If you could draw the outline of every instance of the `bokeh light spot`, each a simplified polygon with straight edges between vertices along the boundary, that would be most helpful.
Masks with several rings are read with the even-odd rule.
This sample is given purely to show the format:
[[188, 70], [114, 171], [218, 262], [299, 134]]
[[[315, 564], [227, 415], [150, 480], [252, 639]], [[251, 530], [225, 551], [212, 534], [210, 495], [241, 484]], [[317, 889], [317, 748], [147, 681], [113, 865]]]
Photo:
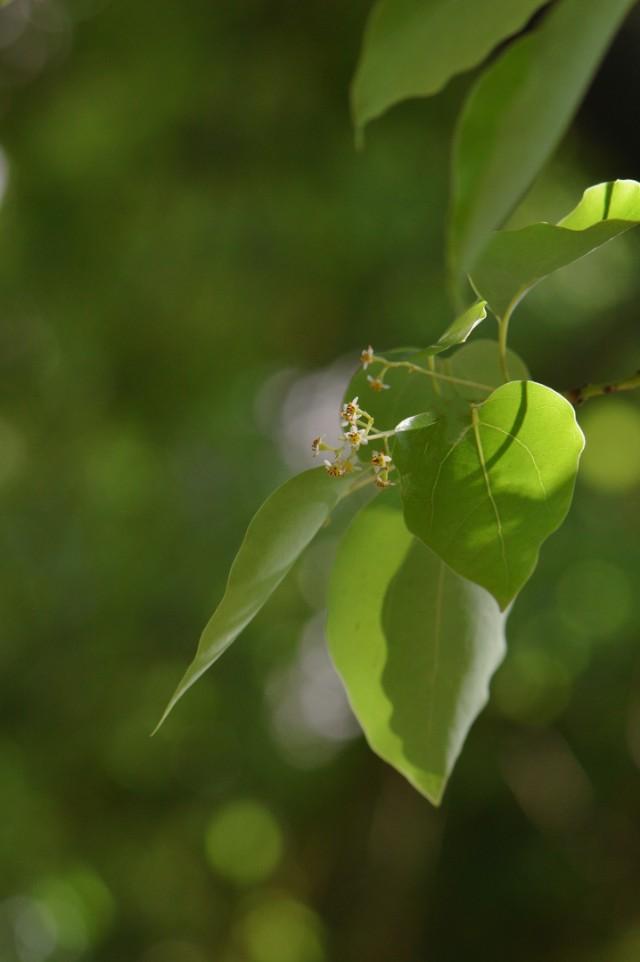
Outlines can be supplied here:
[[257, 801], [247, 799], [234, 801], [221, 808], [210, 820], [206, 834], [206, 852], [211, 866], [222, 876], [240, 885], [250, 885], [262, 881], [271, 875], [281, 858], [283, 850], [283, 836], [277, 821], [266, 807]]
[[562, 714], [570, 698], [572, 687], [572, 680], [566, 666], [543, 650], [526, 646], [512, 652], [497, 675], [492, 690], [492, 697], [497, 708], [504, 716], [524, 724], [546, 725]]
[[[32, 899], [22, 896], [15, 896], [0, 904], [0, 948], [8, 953], [7, 962], [16, 958], [23, 962], [45, 962], [56, 949], [57, 937], [56, 925], [44, 906]], [[8, 923], [11, 933], [8, 939], [4, 923]], [[3, 953], [2, 958], [4, 962], [5, 957]]]
[[109, 891], [100, 878], [88, 868], [79, 868], [63, 875], [45, 879], [36, 886], [34, 893], [38, 902], [54, 922], [59, 946], [69, 951], [82, 952], [101, 940], [113, 920], [114, 910], [113, 900]]
[[623, 399], [610, 397], [586, 410], [580, 421], [586, 436], [586, 447], [583, 455], [580, 476], [590, 486], [601, 491], [614, 493], [629, 489], [640, 483], [640, 409]]
[[629, 621], [633, 611], [633, 602], [631, 588], [625, 571], [617, 566], [598, 559], [588, 559], [571, 565], [559, 580], [557, 588], [557, 602], [560, 615], [569, 626], [579, 631], [586, 637], [596, 639], [609, 637], [624, 628]]
[[306, 906], [290, 898], [272, 898], [254, 907], [245, 918], [243, 928], [244, 939], [251, 962], [323, 962], [325, 955], [322, 923], [317, 915]]

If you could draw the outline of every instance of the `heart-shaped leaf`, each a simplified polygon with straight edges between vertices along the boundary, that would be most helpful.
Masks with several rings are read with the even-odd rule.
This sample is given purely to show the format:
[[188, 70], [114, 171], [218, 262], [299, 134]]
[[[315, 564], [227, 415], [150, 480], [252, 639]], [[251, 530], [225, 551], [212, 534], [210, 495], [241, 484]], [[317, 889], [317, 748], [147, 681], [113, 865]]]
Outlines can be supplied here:
[[355, 125], [360, 129], [395, 103], [407, 98], [435, 94], [453, 76], [481, 62], [498, 43], [520, 30], [532, 14], [546, 0], [381, 0], [373, 8], [366, 28], [361, 55], [352, 88], [352, 102]]
[[499, 387], [482, 405], [471, 405], [466, 417], [462, 418], [458, 409], [421, 431], [399, 433], [394, 456], [401, 476], [401, 488], [407, 526], [459, 574], [488, 589], [504, 610], [529, 578], [535, 568], [541, 544], [563, 521], [571, 503], [577, 470], [584, 439], [569, 401], [549, 388], [531, 381], [514, 381]]
[[502, 225], [553, 151], [571, 120], [611, 40], [635, 0], [562, 0], [552, 7], [538, 28], [515, 42], [481, 75], [464, 108], [459, 122], [454, 151], [450, 237], [450, 256], [455, 275], [460, 276], [471, 270], [477, 257], [493, 230]]
[[354, 711], [373, 750], [405, 776], [431, 802], [439, 804], [449, 776], [470, 727], [487, 700], [489, 680], [503, 657], [505, 618], [488, 592], [455, 574], [440, 559], [407, 531], [401, 510], [392, 495], [383, 494], [356, 516], [339, 548], [329, 592], [328, 637], [332, 658], [345, 686]]
[[158, 726], [162, 724], [179, 699], [226, 650], [260, 610], [326, 521], [339, 500], [348, 493], [352, 480], [330, 478], [322, 467], [307, 471], [288, 480], [269, 497], [251, 521], [242, 544], [231, 568], [224, 596], [202, 633], [196, 654], [171, 699]]
[[618, 180], [597, 185], [587, 190], [578, 206], [556, 225], [545, 223], [534, 224], [519, 230], [495, 232], [472, 273], [473, 284], [487, 299], [493, 311], [500, 317], [511, 311], [533, 286], [546, 276], [582, 257], [640, 223], [640, 184], [632, 180]]

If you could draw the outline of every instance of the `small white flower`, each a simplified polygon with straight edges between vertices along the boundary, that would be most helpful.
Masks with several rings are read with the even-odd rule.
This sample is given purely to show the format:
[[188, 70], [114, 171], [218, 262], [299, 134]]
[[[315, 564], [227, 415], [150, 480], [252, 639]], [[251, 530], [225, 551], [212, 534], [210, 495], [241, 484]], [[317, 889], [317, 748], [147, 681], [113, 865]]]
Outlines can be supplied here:
[[390, 385], [386, 384], [379, 378], [368, 375], [367, 378], [370, 388], [376, 392], [381, 392], [390, 388]]
[[334, 462], [324, 459], [324, 465], [326, 470], [330, 477], [342, 477], [347, 471], [346, 464], [337, 458]]
[[354, 397], [352, 401], [344, 404], [343, 405], [340, 411], [340, 416], [342, 420], [342, 426], [355, 425], [359, 416], [363, 413], [360, 408], [358, 402], [358, 397]]
[[358, 450], [360, 446], [368, 444], [368, 438], [365, 430], [352, 426], [349, 431], [345, 432], [344, 436], [354, 450]]
[[374, 358], [374, 352], [373, 347], [370, 345], [365, 349], [361, 352], [360, 361], [362, 365], [365, 370], [373, 362]]
[[371, 462], [376, 471], [384, 470], [388, 468], [392, 461], [391, 457], [383, 452], [373, 451], [371, 458]]
[[341, 477], [347, 474], [351, 474], [355, 469], [353, 463], [348, 459], [344, 459], [337, 453], [333, 461], [325, 460], [324, 462], [324, 466], [329, 476], [337, 478]]

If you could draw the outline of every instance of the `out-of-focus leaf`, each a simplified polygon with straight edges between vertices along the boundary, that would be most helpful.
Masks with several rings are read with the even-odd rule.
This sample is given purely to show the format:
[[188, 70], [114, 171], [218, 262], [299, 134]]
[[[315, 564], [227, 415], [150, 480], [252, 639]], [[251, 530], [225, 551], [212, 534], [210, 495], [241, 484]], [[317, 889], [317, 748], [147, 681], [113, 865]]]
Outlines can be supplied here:
[[540, 26], [532, 33], [518, 40], [480, 77], [463, 110], [458, 128], [454, 152], [450, 238], [450, 258], [456, 277], [469, 271], [491, 232], [502, 224], [553, 151], [579, 104], [612, 38], [635, 0], [562, 0], [554, 5]]
[[495, 232], [472, 273], [473, 284], [488, 301], [496, 315], [502, 316], [516, 305], [536, 283], [549, 274], [584, 256], [603, 244], [640, 223], [640, 184], [629, 179], [599, 184], [587, 190], [576, 208], [556, 225], [545, 223], [534, 224], [520, 230]]
[[171, 699], [158, 726], [162, 724], [179, 699], [212, 664], [220, 657], [255, 616], [284, 578], [295, 562], [323, 525], [338, 502], [349, 490], [352, 480], [330, 478], [322, 467], [307, 471], [288, 480], [268, 498], [251, 521], [242, 544], [231, 568], [224, 596], [202, 633], [196, 654]]
[[570, 506], [584, 439], [570, 402], [551, 389], [531, 381], [512, 381], [497, 389], [482, 405], [472, 406], [464, 419], [457, 409], [425, 430], [398, 434], [395, 455], [400, 475], [405, 516], [409, 529], [442, 557], [456, 572], [489, 590], [504, 610], [534, 572], [541, 544], [562, 523]]
[[357, 515], [340, 546], [332, 578], [329, 597], [328, 634], [331, 654], [357, 717], [373, 750], [400, 772], [434, 804], [438, 804], [470, 726], [486, 702], [490, 678], [503, 657], [505, 618], [488, 592], [455, 574], [433, 553], [407, 531], [401, 511], [393, 495], [382, 495]]
[[443, 87], [451, 77], [480, 63], [497, 44], [522, 28], [530, 17], [547, 0], [381, 0], [373, 8], [366, 29], [360, 58], [352, 88], [352, 106], [356, 127], [360, 129], [395, 103], [410, 97], [429, 96]]

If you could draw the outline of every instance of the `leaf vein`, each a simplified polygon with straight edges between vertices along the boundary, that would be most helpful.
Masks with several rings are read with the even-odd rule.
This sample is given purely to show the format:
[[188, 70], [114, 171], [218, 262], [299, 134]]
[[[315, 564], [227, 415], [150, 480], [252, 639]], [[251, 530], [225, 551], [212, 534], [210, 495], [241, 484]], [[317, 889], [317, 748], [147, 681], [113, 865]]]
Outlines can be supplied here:
[[430, 521], [429, 523], [430, 529], [433, 525], [435, 510], [435, 496], [437, 487], [439, 483], [443, 466], [449, 457], [463, 440], [471, 429], [469, 425], [462, 433], [456, 441], [451, 446], [438, 465], [431, 492], [430, 501]]
[[482, 424], [497, 431], [510, 438], [516, 443], [520, 445], [527, 453], [531, 459], [546, 503], [548, 500], [548, 494], [538, 465], [534, 455], [530, 448], [516, 436], [509, 432], [495, 425], [489, 423], [483, 420]]

